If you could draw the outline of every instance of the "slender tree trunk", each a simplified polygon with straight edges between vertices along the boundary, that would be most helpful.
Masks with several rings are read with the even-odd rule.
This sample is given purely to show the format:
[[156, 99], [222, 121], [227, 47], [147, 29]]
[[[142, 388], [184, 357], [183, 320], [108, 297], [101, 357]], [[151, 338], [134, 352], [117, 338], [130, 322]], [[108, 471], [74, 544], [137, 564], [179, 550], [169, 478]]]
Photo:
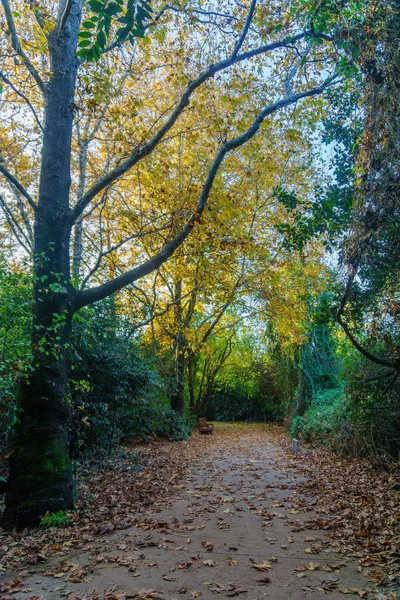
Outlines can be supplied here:
[[83, 222], [82, 218], [79, 218], [74, 227], [74, 235], [73, 258], [73, 275], [75, 282], [79, 282], [80, 280], [81, 265], [82, 255], [82, 242], [83, 226]]
[[[83, 220], [81, 216], [75, 224], [74, 229], [73, 258], [73, 265], [72, 270], [74, 281], [79, 283], [82, 258], [82, 246], [83, 224]], [[77, 193], [77, 203], [84, 194], [86, 180], [87, 156], [88, 142], [79, 138], [80, 147], [79, 154], [79, 179]]]
[[194, 411], [196, 402], [195, 391], [195, 359], [194, 357], [189, 360], [187, 364], [188, 378], [188, 384], [189, 396], [190, 408], [193, 413]]
[[174, 322], [175, 328], [174, 353], [175, 369], [172, 392], [171, 393], [171, 408], [179, 414], [183, 414], [184, 410], [184, 393], [186, 341], [182, 330], [183, 326], [182, 307], [182, 278], [175, 283], [174, 296]]
[[5, 527], [18, 529], [37, 524], [45, 513], [73, 508], [73, 479], [70, 459], [68, 430], [70, 409], [67, 399], [67, 345], [69, 340], [73, 310], [73, 297], [70, 282], [70, 264], [69, 249], [72, 221], [69, 205], [70, 177], [70, 158], [75, 84], [78, 62], [75, 54], [80, 20], [81, 0], [73, 0], [68, 20], [62, 31], [54, 30], [48, 35], [51, 58], [51, 76], [46, 88], [45, 127], [38, 204], [35, 217], [34, 294], [32, 345], [32, 371], [27, 381], [21, 382], [18, 393], [19, 421], [14, 434], [4, 520]]
[[212, 392], [207, 392], [205, 396], [203, 398], [200, 405], [199, 412], [199, 417], [201, 416], [205, 416], [208, 408], [208, 406], [212, 396]]
[[175, 346], [175, 370], [174, 385], [171, 396], [171, 408], [180, 414], [183, 414], [184, 410], [184, 392], [185, 370], [185, 344], [180, 335]]

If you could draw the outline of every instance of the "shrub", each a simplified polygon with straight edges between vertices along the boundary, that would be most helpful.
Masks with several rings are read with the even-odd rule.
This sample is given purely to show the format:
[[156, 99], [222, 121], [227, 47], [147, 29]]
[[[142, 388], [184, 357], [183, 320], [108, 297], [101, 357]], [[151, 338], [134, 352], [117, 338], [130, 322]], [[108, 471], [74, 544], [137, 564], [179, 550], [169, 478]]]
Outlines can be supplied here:
[[294, 418], [291, 425], [291, 437], [294, 438], [298, 438], [301, 434], [304, 428], [304, 419], [303, 417], [298, 415], [298, 416], [294, 417]]
[[172, 409], [157, 402], [147, 401], [142, 401], [135, 410], [130, 412], [123, 428], [123, 435], [127, 437], [140, 437], [146, 440], [150, 435], [155, 435], [177, 441], [188, 439], [193, 428], [188, 420], [178, 414]]
[[227, 383], [221, 387], [211, 400], [208, 407], [206, 415], [209, 420], [226, 421], [230, 422], [247, 420], [255, 418], [255, 413], [260, 411], [254, 399], [250, 393], [248, 387], [238, 380], [237, 382], [231, 383]]
[[393, 374], [378, 367], [373, 366], [364, 359], [357, 357], [348, 372], [348, 378], [349, 382], [345, 389], [349, 399], [353, 436], [357, 439], [356, 454], [400, 462], [400, 378], [394, 378]]
[[31, 351], [30, 346], [30, 336], [32, 324], [31, 315], [31, 278], [25, 273], [11, 270], [0, 263], [0, 346], [1, 350], [0, 357], [0, 431], [2, 442], [6, 442], [11, 431], [18, 418], [18, 411], [15, 400], [18, 378], [27, 376], [30, 366]]
[[63, 528], [68, 527], [71, 523], [70, 517], [68, 512], [64, 511], [59, 511], [55, 513], [47, 512], [45, 516], [41, 519], [40, 526], [46, 528], [50, 528], [54, 527]]
[[349, 402], [342, 387], [320, 391], [313, 399], [309, 409], [305, 412], [304, 416], [297, 417], [293, 420], [292, 427], [292, 433], [294, 437], [301, 434], [305, 441], [315, 441], [322, 444], [326, 444], [337, 445], [342, 438], [342, 435], [350, 415], [349, 410]]
[[75, 318], [71, 351], [71, 362], [70, 395], [73, 411], [72, 433], [74, 454], [95, 448], [102, 447], [110, 453], [120, 440], [127, 441], [136, 437], [146, 439], [153, 434], [176, 440], [186, 439], [190, 433], [190, 428], [183, 418], [166, 406], [165, 398], [168, 382], [164, 382], [158, 374], [155, 364], [154, 349], [151, 354], [144, 345], [125, 334], [122, 319], [118, 315], [112, 298], [79, 313]]

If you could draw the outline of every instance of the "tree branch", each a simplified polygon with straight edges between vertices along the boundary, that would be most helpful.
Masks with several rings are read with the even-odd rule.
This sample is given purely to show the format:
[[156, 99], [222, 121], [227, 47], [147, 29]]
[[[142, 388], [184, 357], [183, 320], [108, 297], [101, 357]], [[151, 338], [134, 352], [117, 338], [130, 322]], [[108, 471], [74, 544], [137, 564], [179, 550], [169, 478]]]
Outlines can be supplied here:
[[[6, 169], [2, 163], [0, 163], [0, 171], [6, 178], [25, 198], [33, 209], [36, 210], [37, 206], [30, 195], [14, 176]], [[1, 161], [1, 156], [0, 159]]]
[[44, 133], [44, 129], [41, 123], [33, 106], [27, 97], [15, 87], [11, 81], [1, 72], [0, 73], [0, 78], [5, 84], [9, 85], [14, 92], [26, 102], [30, 109], [38, 125], [43, 133]]
[[25, 209], [26, 206], [22, 199], [21, 194], [14, 188], [13, 190], [16, 200], [19, 211], [27, 232], [27, 236], [30, 242], [30, 246], [34, 247], [33, 246], [34, 237], [32, 225], [30, 221], [29, 217]]
[[104, 258], [113, 252], [117, 250], [125, 244], [134, 239], [139, 239], [165, 230], [170, 228], [168, 226], [164, 226], [157, 229], [143, 231], [147, 225], [142, 227], [139, 231], [123, 239], [106, 250], [100, 252], [97, 258], [96, 262], [94, 266], [89, 272], [84, 279], [82, 283], [82, 288], [86, 285], [90, 279], [99, 268], [103, 259]]
[[216, 327], [222, 318], [228, 308], [231, 304], [233, 300], [233, 296], [238, 286], [238, 281], [235, 285], [231, 295], [221, 308], [203, 335], [196, 348], [192, 348], [185, 358], [185, 362], [186, 364], [199, 352], [213, 332]]
[[233, 54], [227, 58], [217, 63], [211, 65], [201, 73], [198, 78], [191, 82], [186, 89], [172, 113], [164, 124], [147, 143], [142, 146], [137, 148], [128, 158], [113, 169], [96, 183], [82, 197], [73, 210], [73, 219], [76, 220], [85, 209], [94, 197], [106, 187], [126, 173], [143, 158], [151, 153], [177, 121], [179, 117], [187, 106], [192, 95], [205, 81], [213, 77], [217, 73], [228, 68], [234, 64], [241, 62], [258, 55], [273, 51], [273, 50], [286, 47], [310, 35], [306, 32], [304, 32], [292, 37], [289, 43], [286, 39], [259, 47], [236, 56]]
[[64, 27], [71, 11], [72, 5], [72, 0], [66, 0], [63, 10], [60, 13], [59, 20], [59, 24], [57, 28], [58, 32], [60, 32]]
[[92, 303], [103, 299], [157, 269], [173, 255], [176, 249], [184, 242], [200, 219], [204, 210], [218, 172], [225, 157], [229, 152], [242, 146], [256, 134], [264, 120], [279, 109], [289, 106], [304, 98], [322, 93], [332, 82], [337, 76], [328, 79], [320, 86], [282, 99], [270, 105], [262, 110], [245, 133], [224, 143], [217, 154], [212, 164], [196, 206], [186, 224], [177, 235], [152, 257], [140, 265], [104, 284], [94, 288], [79, 291], [75, 292], [74, 306], [75, 310]]
[[22, 59], [29, 72], [36, 82], [44, 96], [46, 92], [46, 87], [43, 81], [34, 66], [21, 47], [12, 14], [11, 8], [8, 0], [1, 0], [5, 14], [8, 28], [11, 39], [11, 43], [13, 48]]
[[0, 206], [4, 214], [8, 224], [15, 238], [20, 246], [26, 251], [28, 255], [32, 255], [32, 247], [30, 241], [25, 234], [25, 233], [16, 220], [11, 210], [3, 198], [0, 194]]
[[235, 60], [244, 42], [250, 27], [252, 21], [254, 16], [255, 8], [257, 0], [252, 0], [247, 18], [241, 34], [238, 39], [235, 45], [231, 58]]
[[353, 282], [356, 276], [361, 257], [359, 257], [353, 264], [351, 267], [350, 274], [348, 278], [344, 294], [341, 300], [336, 316], [337, 321], [344, 331], [349, 340], [356, 349], [366, 358], [372, 362], [392, 369], [395, 369], [396, 373], [400, 370], [400, 361], [394, 361], [394, 362], [375, 356], [360, 344], [352, 333], [349, 327], [343, 319], [343, 313], [349, 299]]

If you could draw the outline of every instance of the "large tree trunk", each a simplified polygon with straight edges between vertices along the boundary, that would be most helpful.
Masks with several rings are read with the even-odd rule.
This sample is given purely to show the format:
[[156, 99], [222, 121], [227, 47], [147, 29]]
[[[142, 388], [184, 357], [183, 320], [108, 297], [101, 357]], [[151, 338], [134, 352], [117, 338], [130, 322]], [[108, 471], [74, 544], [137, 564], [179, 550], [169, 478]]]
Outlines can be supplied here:
[[73, 481], [69, 450], [68, 430], [70, 409], [67, 399], [67, 349], [73, 311], [73, 296], [70, 281], [70, 264], [69, 249], [72, 221], [69, 205], [70, 179], [70, 158], [75, 84], [78, 61], [76, 57], [77, 34], [79, 29], [81, 14], [80, 0], [72, 0], [68, 19], [61, 30], [54, 29], [48, 37], [51, 57], [51, 76], [46, 87], [45, 125], [38, 204], [35, 215], [34, 296], [32, 341], [32, 371], [27, 381], [21, 382], [18, 393], [19, 423], [16, 427], [10, 464], [10, 476], [7, 488], [4, 526], [20, 528], [37, 524], [45, 513], [73, 508]]
[[[67, 368], [65, 343], [69, 335], [71, 318], [68, 310], [65, 321], [54, 335], [61, 338], [56, 345], [53, 341], [40, 345], [39, 334], [35, 332], [33, 336], [36, 340], [37, 348], [33, 351], [34, 369], [28, 380], [20, 383], [17, 399], [20, 412], [20, 421], [16, 426], [13, 441], [13, 449], [10, 459], [10, 475], [7, 488], [5, 513], [3, 523], [6, 527], [21, 529], [27, 526], [38, 524], [47, 511], [53, 512], [74, 509], [72, 470], [69, 455], [69, 438], [68, 434], [69, 414], [69, 405], [66, 398], [67, 380]], [[47, 319], [42, 319], [43, 315], [35, 315], [34, 323], [40, 332]], [[52, 309], [58, 308], [60, 315], [65, 301], [61, 306], [59, 302], [51, 302]]]

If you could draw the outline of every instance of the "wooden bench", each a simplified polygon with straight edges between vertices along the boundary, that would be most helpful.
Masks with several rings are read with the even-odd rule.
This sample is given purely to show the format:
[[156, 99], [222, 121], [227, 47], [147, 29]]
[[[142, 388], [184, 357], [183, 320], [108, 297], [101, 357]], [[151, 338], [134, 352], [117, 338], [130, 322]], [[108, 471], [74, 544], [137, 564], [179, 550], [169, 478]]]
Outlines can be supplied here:
[[202, 434], [212, 434], [213, 432], [213, 424], [207, 422], [206, 418], [202, 417], [197, 420], [199, 433]]

